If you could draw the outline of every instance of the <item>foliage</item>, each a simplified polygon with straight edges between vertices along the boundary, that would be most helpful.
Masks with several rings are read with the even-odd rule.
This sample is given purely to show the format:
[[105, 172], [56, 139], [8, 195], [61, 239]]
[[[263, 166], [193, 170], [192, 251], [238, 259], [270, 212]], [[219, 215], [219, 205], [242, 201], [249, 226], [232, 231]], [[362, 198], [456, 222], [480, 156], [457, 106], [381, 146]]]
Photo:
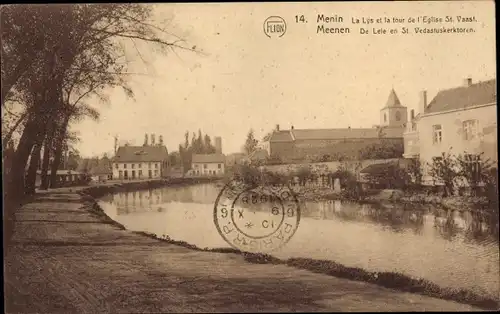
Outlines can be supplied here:
[[398, 163], [388, 163], [384, 164], [380, 164], [374, 165], [374, 170], [366, 174], [369, 182], [377, 184], [381, 184], [385, 186], [385, 188], [396, 189], [403, 189], [407, 187], [411, 181], [411, 177], [406, 170], [401, 167]]
[[[86, 102], [91, 96], [103, 101], [107, 100], [105, 89], [110, 88], [121, 87], [128, 97], [133, 97], [133, 91], [127, 84], [129, 75], [128, 66], [131, 49], [144, 61], [138, 47], [141, 42], [157, 48], [162, 52], [180, 49], [196, 52], [195, 47], [186, 46], [186, 42], [168, 31], [163, 25], [154, 20], [153, 6], [124, 3], [122, 4], [74, 4], [23, 6], [9, 5], [0, 7], [1, 20], [2, 52], [1, 64], [2, 76], [2, 109], [7, 108], [9, 103], [16, 102], [18, 106], [14, 118], [7, 129], [3, 128], [3, 140], [8, 143], [15, 132], [22, 130], [13, 161], [8, 193], [17, 194], [24, 189], [24, 172], [31, 154], [39, 155], [43, 143], [44, 147], [44, 164], [52, 159], [53, 180], [63, 154], [66, 136], [70, 124], [87, 117], [98, 119], [98, 111]], [[51, 150], [53, 155], [50, 159], [46, 158]]]
[[456, 184], [456, 180], [460, 173], [457, 162], [455, 157], [449, 153], [442, 153], [441, 157], [435, 157], [430, 165], [429, 174], [433, 177], [435, 181], [441, 181], [444, 185], [444, 197], [452, 195]]
[[179, 145], [179, 156], [181, 160], [184, 171], [191, 169], [192, 157], [193, 154], [210, 154], [215, 153], [216, 149], [214, 145], [211, 142], [211, 137], [207, 134], [203, 135], [201, 130], [198, 130], [198, 136], [193, 131], [191, 142], [189, 140], [189, 136], [190, 132], [188, 131], [185, 132], [185, 139], [184, 146]]
[[403, 143], [396, 143], [386, 140], [382, 139], [380, 143], [375, 143], [368, 146], [360, 150], [358, 160], [377, 159], [384, 159], [399, 158], [403, 155], [404, 151], [404, 147]]
[[260, 170], [256, 167], [246, 164], [236, 164], [233, 168], [233, 177], [237, 180], [239, 180], [252, 187], [258, 186], [262, 181], [262, 174]]
[[303, 166], [301, 167], [292, 173], [293, 178], [294, 177], [298, 177], [299, 181], [299, 185], [303, 186], [306, 184], [307, 180], [311, 178], [312, 176], [312, 171], [310, 167], [306, 166]]
[[459, 168], [458, 175], [466, 181], [469, 185], [474, 195], [478, 194], [478, 188], [479, 184], [487, 182], [491, 174], [491, 170], [494, 163], [487, 159], [483, 159], [484, 153], [476, 154], [471, 154], [463, 153], [465, 154], [460, 154], [456, 157], [456, 161]]
[[423, 172], [421, 161], [419, 157], [417, 157], [411, 159], [407, 168], [408, 173], [411, 178], [413, 183], [418, 186], [420, 186], [422, 182]]
[[247, 135], [247, 137], [244, 146], [244, 152], [248, 155], [250, 155], [256, 151], [258, 143], [258, 140], [254, 138], [254, 133], [253, 129], [250, 129]]

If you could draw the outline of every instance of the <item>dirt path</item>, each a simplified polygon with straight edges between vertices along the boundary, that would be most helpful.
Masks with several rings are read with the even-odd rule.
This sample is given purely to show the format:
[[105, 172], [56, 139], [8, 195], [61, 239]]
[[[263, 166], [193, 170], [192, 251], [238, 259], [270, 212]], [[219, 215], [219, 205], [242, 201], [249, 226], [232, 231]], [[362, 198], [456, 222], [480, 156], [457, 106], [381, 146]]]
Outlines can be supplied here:
[[322, 275], [281, 265], [262, 265], [245, 262], [241, 256], [234, 254], [212, 253], [194, 251], [139, 235], [102, 222], [100, 218], [86, 209], [78, 194], [63, 192], [40, 194], [35, 201], [18, 210], [14, 234], [15, 246], [6, 261], [5, 271], [6, 313], [117, 313], [188, 312], [353, 311], [444, 311], [477, 310], [470, 306], [414, 294], [397, 292], [369, 284]]

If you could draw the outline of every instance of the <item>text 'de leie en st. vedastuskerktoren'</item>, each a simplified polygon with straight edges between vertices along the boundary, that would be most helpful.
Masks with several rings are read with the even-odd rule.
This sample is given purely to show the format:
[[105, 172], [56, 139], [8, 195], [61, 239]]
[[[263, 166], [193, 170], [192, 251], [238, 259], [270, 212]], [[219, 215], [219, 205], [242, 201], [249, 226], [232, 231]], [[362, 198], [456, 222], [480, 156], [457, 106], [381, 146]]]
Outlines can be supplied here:
[[[315, 32], [319, 35], [349, 35], [353, 34], [360, 35], [400, 35], [415, 34], [419, 35], [432, 34], [462, 34], [473, 33], [477, 31], [478, 20], [475, 16], [449, 15], [438, 16], [428, 15], [404, 16], [370, 16], [366, 15], [354, 16], [344, 16], [337, 14], [327, 14], [319, 13], [314, 16], [315, 28]], [[308, 24], [308, 17], [304, 15], [296, 15], [294, 21], [296, 23]]]

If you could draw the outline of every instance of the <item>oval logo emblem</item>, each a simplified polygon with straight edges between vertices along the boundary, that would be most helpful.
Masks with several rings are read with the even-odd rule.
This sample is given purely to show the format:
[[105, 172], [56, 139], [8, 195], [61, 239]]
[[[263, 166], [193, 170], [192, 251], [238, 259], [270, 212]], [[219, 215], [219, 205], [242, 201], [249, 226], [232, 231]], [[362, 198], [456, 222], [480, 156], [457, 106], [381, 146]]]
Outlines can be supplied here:
[[264, 25], [264, 33], [270, 38], [278, 38], [283, 36], [286, 32], [287, 27], [286, 24], [285, 20], [281, 17], [277, 16], [270, 16], [265, 20]]

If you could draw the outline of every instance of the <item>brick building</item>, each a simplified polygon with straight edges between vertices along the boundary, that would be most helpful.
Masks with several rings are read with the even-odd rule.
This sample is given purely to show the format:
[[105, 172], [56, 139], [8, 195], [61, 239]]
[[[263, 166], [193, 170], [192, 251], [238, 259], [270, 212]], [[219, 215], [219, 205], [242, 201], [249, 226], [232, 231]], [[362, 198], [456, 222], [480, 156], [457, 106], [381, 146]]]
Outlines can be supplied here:
[[380, 125], [370, 128], [346, 128], [324, 129], [296, 129], [292, 126], [291, 130], [279, 130], [279, 124], [262, 146], [268, 151], [270, 158], [278, 159], [283, 162], [318, 161], [324, 161], [334, 159], [340, 156], [357, 159], [359, 155], [360, 151], [369, 147], [375, 144], [394, 144], [403, 146], [403, 134], [407, 120], [407, 108], [402, 105], [394, 90], [391, 90], [389, 97], [386, 104], [380, 111]]

